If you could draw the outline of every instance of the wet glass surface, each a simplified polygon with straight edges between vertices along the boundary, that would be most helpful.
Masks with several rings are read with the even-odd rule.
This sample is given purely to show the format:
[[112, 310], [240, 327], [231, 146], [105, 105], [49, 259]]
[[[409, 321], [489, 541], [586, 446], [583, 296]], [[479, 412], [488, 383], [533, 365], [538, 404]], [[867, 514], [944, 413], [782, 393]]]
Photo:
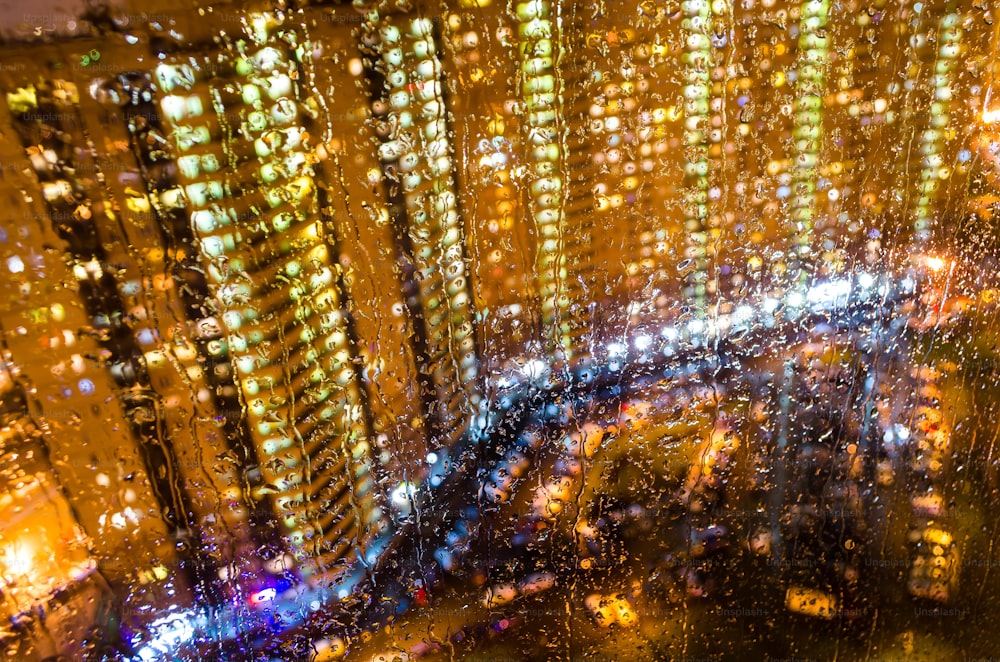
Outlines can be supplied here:
[[3, 19], [0, 61], [0, 288], [0, 648], [15, 660], [793, 660], [989, 660], [998, 646], [999, 371], [1000, 16], [989, 2], [958, 1], [690, 0], [663, 3], [458, 0], [438, 3], [160, 3], [37, 11]]

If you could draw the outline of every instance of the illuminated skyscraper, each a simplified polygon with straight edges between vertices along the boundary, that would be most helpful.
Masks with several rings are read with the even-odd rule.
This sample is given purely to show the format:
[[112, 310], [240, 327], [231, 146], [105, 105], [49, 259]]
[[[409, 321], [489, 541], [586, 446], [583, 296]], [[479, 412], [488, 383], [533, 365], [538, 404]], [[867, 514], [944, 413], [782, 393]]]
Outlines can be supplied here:
[[570, 296], [567, 277], [567, 244], [569, 237], [566, 209], [568, 190], [564, 169], [569, 156], [566, 152], [565, 72], [559, 70], [557, 63], [564, 49], [560, 12], [561, 5], [543, 0], [533, 0], [517, 4], [517, 47], [520, 60], [520, 88], [522, 111], [526, 119], [522, 128], [522, 138], [530, 170], [528, 177], [530, 217], [536, 232], [535, 272], [537, 292], [546, 344], [546, 353], [557, 359], [568, 359], [573, 348], [569, 316]]
[[682, 270], [687, 271], [689, 284], [685, 292], [701, 313], [704, 309], [709, 266], [709, 196], [711, 169], [709, 161], [708, 137], [712, 96], [711, 74], [715, 61], [712, 40], [712, 10], [707, 0], [694, 0], [686, 3], [684, 26], [685, 30], [684, 105], [685, 129], [684, 137], [686, 190], [684, 203], [686, 248], [683, 258], [691, 266], [681, 265]]
[[[12, 326], [32, 347], [8, 339], [8, 348], [30, 394], [26, 409], [39, 418], [39, 433], [49, 436], [49, 450], [54, 466], [65, 466], [59, 477], [83, 528], [95, 547], [97, 564], [117, 581], [152, 579], [171, 590], [186, 588], [202, 571], [187, 562], [199, 541], [190, 539], [189, 501], [187, 495], [174, 489], [180, 468], [170, 441], [173, 431], [167, 425], [163, 406], [155, 396], [130, 321], [143, 317], [138, 311], [139, 288], [128, 288], [129, 278], [117, 279], [119, 273], [136, 276], [132, 256], [120, 252], [125, 245], [114, 202], [104, 194], [105, 170], [121, 173], [97, 162], [85, 146], [85, 109], [81, 107], [77, 82], [61, 78], [50, 81], [32, 81], [7, 93], [12, 126], [23, 147], [23, 154], [9, 157], [30, 163], [30, 177], [19, 172], [26, 190], [41, 192], [16, 201], [23, 218], [7, 267], [13, 277], [5, 282], [19, 291], [9, 312], [31, 321], [32, 331], [15, 322]], [[120, 568], [119, 551], [128, 544], [130, 529], [137, 538], [138, 561], [132, 569]], [[26, 359], [37, 352], [37, 342], [61, 368], [41, 370]], [[100, 430], [116, 442], [121, 456], [110, 454]], [[57, 251], [36, 251], [36, 245], [56, 245], [66, 251], [65, 261]], [[58, 290], [38, 279], [43, 274], [66, 284]], [[123, 533], [120, 537], [101, 533], [110, 522]], [[41, 306], [32, 293], [52, 292]], [[18, 244], [33, 248], [18, 251]]]
[[825, 159], [824, 148], [824, 102], [830, 40], [826, 28], [830, 4], [822, 0], [807, 0], [799, 8], [798, 66], [796, 70], [793, 136], [795, 143], [791, 193], [789, 265], [793, 281], [801, 281], [809, 275], [802, 271], [802, 261], [817, 252], [812, 245], [814, 228], [817, 222], [817, 182], [821, 159]]
[[399, 203], [399, 224], [405, 259], [411, 264], [404, 275], [404, 286], [414, 290], [409, 302], [422, 348], [422, 370], [431, 392], [427, 398], [432, 433], [447, 447], [465, 432], [482, 405], [476, 348], [475, 316], [466, 264], [465, 235], [455, 187], [455, 157], [449, 130], [443, 86], [439, 34], [430, 18], [390, 14], [368, 25], [377, 41], [377, 62], [372, 62], [375, 84], [382, 83], [384, 89], [374, 90], [376, 115], [387, 131], [378, 152], [385, 166], [390, 199]]
[[361, 550], [381, 524], [381, 512], [373, 500], [370, 470], [371, 442], [363, 395], [356, 368], [340, 268], [334, 253], [336, 242], [323, 215], [314, 176], [310, 138], [299, 106], [304, 100], [301, 88], [311, 54], [306, 44], [274, 15], [254, 14], [249, 17], [246, 38], [234, 41], [233, 51], [198, 56], [196, 67], [189, 57], [179, 57], [156, 68], [163, 113], [168, 123], [190, 217], [239, 388], [247, 426], [257, 454], [260, 475], [252, 496], [270, 501], [290, 547], [306, 574], [329, 572]]

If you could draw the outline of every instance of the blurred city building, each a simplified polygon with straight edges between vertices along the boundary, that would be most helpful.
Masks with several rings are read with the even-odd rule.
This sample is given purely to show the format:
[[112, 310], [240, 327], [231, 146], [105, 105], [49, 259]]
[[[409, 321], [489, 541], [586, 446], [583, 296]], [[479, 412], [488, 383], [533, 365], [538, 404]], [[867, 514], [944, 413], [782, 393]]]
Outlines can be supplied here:
[[[314, 585], [326, 601], [372, 564], [434, 463], [484, 426], [509, 374], [571, 381], [593, 365], [615, 360], [612, 339], [673, 321], [710, 326], [771, 298], [786, 302], [841, 274], [888, 272], [946, 250], [955, 235], [993, 233], [998, 171], [997, 13], [970, 1], [847, 2], [770, 0], [597, 3], [459, 1], [448, 3], [138, 3], [62, 9], [43, 5], [3, 19], [8, 40], [0, 52], [0, 187], [6, 216], [0, 227], [0, 411], [0, 510], [1, 636], [24, 658], [79, 654], [91, 626], [119, 619], [138, 632], [177, 610], [228, 603], [240, 614], [292, 583]], [[936, 587], [916, 577], [915, 594], [935, 598]]]

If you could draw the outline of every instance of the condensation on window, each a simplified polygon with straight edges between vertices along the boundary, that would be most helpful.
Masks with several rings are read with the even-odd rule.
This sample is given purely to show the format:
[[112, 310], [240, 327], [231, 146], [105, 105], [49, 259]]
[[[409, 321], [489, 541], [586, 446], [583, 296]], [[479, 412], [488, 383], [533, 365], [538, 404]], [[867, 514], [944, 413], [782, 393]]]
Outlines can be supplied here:
[[567, 3], [551, 0], [406, 2], [120, 3], [0, 15], [0, 289], [0, 649], [7, 660], [142, 662], [165, 660], [989, 660], [1000, 643], [997, 507], [1000, 503], [1000, 322], [1000, 14], [981, 0], [706, 0]]

